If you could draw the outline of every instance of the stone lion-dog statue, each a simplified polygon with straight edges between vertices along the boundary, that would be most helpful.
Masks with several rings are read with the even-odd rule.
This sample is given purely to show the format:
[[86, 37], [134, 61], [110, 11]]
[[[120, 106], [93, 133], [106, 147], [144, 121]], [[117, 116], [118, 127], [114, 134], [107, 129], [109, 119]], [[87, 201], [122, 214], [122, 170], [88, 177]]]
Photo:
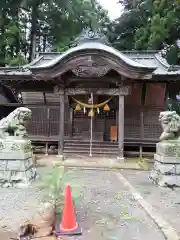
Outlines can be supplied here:
[[161, 126], [163, 130], [163, 131], [160, 137], [160, 141], [169, 140], [180, 140], [180, 116], [175, 112], [177, 111], [163, 111], [165, 112], [161, 112], [159, 116], [159, 121], [161, 122]]
[[25, 125], [31, 118], [32, 116], [32, 111], [29, 109], [25, 107], [20, 107], [18, 108], [17, 108], [6, 117], [0, 120], [0, 138], [5, 138], [11, 136], [25, 137], [28, 136]]

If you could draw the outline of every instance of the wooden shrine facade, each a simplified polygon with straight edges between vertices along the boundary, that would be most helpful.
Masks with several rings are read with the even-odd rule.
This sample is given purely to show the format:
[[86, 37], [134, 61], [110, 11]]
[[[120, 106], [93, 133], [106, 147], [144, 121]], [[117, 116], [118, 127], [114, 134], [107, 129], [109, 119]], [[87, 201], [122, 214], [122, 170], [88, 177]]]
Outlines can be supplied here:
[[[55, 142], [59, 141], [59, 135], [62, 130], [65, 140], [76, 139], [82, 141], [90, 141], [90, 118], [87, 111], [85, 114], [83, 108], [79, 111], [75, 111], [76, 103], [72, 100], [71, 96], [75, 96], [79, 100], [87, 103], [92, 90], [97, 104], [107, 99], [109, 95], [114, 94], [114, 96], [109, 103], [110, 111], [106, 112], [102, 109], [100, 109], [100, 113], [97, 112], [93, 120], [93, 140], [102, 142], [107, 141], [111, 141], [111, 127], [120, 125], [119, 131], [119, 135], [123, 136], [123, 145], [128, 146], [155, 145], [161, 133], [161, 127], [158, 121], [159, 112], [164, 110], [164, 101], [166, 86], [164, 83], [146, 83], [146, 85], [139, 83], [134, 83], [124, 87], [108, 89], [101, 89], [101, 91], [96, 91], [96, 89], [90, 89], [86, 90], [81, 88], [75, 89], [67, 89], [67, 91], [56, 91], [50, 98], [50, 93], [46, 96], [46, 101], [50, 100], [44, 105], [39, 98], [39, 103], [35, 103], [27, 105], [33, 111], [33, 118], [29, 126], [29, 134], [31, 135], [31, 139], [44, 141]], [[23, 92], [24, 99], [34, 102], [39, 93], [32, 93], [32, 100], [30, 100], [30, 93]], [[143, 90], [144, 86], [147, 89], [145, 99], [143, 99]], [[57, 99], [63, 101], [60, 103], [51, 103]], [[62, 114], [65, 108], [65, 115]], [[118, 119], [122, 119], [119, 123]], [[64, 121], [64, 125], [60, 123]], [[122, 111], [118, 112], [120, 108]], [[60, 128], [64, 126], [64, 129]]]
[[35, 141], [54, 142], [58, 142], [58, 151], [59, 155], [63, 155], [64, 147], [64, 141], [74, 139], [82, 141], [90, 141], [90, 124], [91, 119], [88, 115], [88, 109], [81, 108], [79, 111], [75, 111], [76, 103], [75, 99], [87, 104], [90, 97], [93, 93], [93, 104], [101, 103], [112, 97], [108, 103], [110, 110], [105, 112], [102, 108], [95, 112], [93, 119], [92, 137], [94, 142], [101, 142], [115, 140], [118, 144], [118, 158], [124, 158], [124, 145], [131, 143], [137, 145], [147, 144], [151, 145], [157, 142], [161, 132], [161, 128], [158, 119], [159, 112], [164, 110], [164, 101], [166, 97], [167, 87], [171, 84], [175, 84], [180, 74], [177, 65], [174, 71], [168, 71], [168, 66], [161, 60], [157, 52], [126, 52], [122, 53], [110, 46], [95, 34], [95, 37], [88, 37], [83, 43], [81, 42], [63, 53], [42, 53], [31, 63], [21, 68], [6, 68], [0, 69], [0, 84], [4, 87], [11, 89], [15, 96], [19, 93], [21, 97], [8, 103], [3, 103], [0, 107], [10, 108], [24, 105], [30, 108], [33, 114], [32, 120], [28, 126], [30, 138]]
[[[127, 142], [134, 141], [138, 141], [141, 139], [144, 141], [156, 142], [158, 139], [161, 132], [161, 128], [158, 120], [159, 112], [164, 110], [164, 100], [166, 84], [153, 84], [155, 83], [145, 84], [149, 92], [146, 96], [145, 103], [141, 103], [143, 99], [142, 83], [135, 83], [129, 88], [130, 92], [130, 95], [124, 95], [124, 137]], [[60, 105], [57, 101], [60, 99], [59, 93], [54, 94], [52, 93], [46, 94], [46, 105], [44, 102], [43, 93], [33, 92], [23, 92], [23, 96], [26, 101], [25, 105], [32, 109], [33, 117], [29, 125], [29, 135], [33, 138], [58, 140], [58, 136], [60, 123]], [[75, 111], [76, 103], [71, 99], [71, 95], [65, 95], [65, 121], [64, 131], [65, 139], [78, 138], [88, 140], [90, 136], [84, 137], [85, 133], [89, 131], [90, 127], [90, 118], [87, 111], [85, 114], [82, 108], [80, 111]], [[109, 102], [110, 110], [111, 111], [105, 112], [101, 108], [99, 114], [96, 113], [94, 120], [96, 125], [96, 129], [102, 129], [103, 137], [100, 141], [110, 141], [110, 126], [114, 126], [117, 125], [118, 119], [118, 97], [117, 95]], [[101, 102], [106, 99], [107, 93], [102, 96], [94, 93], [94, 97], [99, 99], [97, 102]], [[90, 90], [85, 99], [84, 95], [75, 95], [80, 100], [87, 102], [90, 95]], [[8, 106], [19, 106], [19, 104], [5, 104]], [[161, 101], [156, 102], [158, 97]], [[160, 90], [162, 94], [158, 94]], [[154, 96], [153, 100], [151, 96]], [[31, 101], [31, 104], [27, 103]]]

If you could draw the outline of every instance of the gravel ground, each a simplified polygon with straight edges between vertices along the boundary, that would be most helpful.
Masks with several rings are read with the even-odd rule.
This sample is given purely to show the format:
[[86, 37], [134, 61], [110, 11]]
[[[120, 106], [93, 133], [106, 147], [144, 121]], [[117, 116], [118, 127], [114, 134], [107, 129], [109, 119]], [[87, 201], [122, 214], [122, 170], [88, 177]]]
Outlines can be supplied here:
[[22, 223], [27, 220], [32, 218], [37, 212], [40, 207], [40, 203], [42, 196], [43, 195], [34, 188], [32, 186], [31, 188], [25, 189], [20, 189], [0, 188], [0, 226], [1, 226], [5, 229], [15, 231], [19, 228], [20, 223]]
[[148, 217], [146, 213], [138, 204], [133, 198], [114, 173], [110, 171], [94, 171], [85, 170], [81, 171], [81, 175], [74, 179], [76, 183], [85, 185], [84, 190], [84, 197], [79, 209], [78, 210], [81, 217], [81, 223], [84, 230], [84, 234], [81, 239], [87, 239], [85, 240], [95, 239], [99, 240], [103, 239], [108, 240], [112, 239], [141, 240], [149, 240], [156, 239], [161, 240], [165, 239], [164, 237], [153, 221]]
[[179, 229], [180, 223], [180, 188], [175, 188], [174, 190], [167, 188], [159, 187], [153, 184], [152, 183], [149, 179], [149, 172], [142, 171], [122, 170], [121, 172], [124, 176], [136, 189], [144, 198], [147, 202], [151, 204], [164, 219], [171, 224], [171, 225], [176, 231], [180, 233], [180, 227]]
[[[24, 221], [32, 219], [38, 212], [44, 208], [43, 202], [42, 200], [44, 195], [42, 191], [40, 191], [37, 184], [39, 180], [37, 180], [27, 188], [0, 188], [0, 227], [1, 227], [6, 230], [16, 232], [19, 227]], [[48, 169], [48, 168], [39, 167], [36, 172], [40, 174], [40, 175], [45, 174]]]
[[[131, 240], [151, 240], [153, 239], [164, 240], [164, 237], [153, 221], [149, 218], [145, 212], [132, 197], [128, 191], [123, 185], [112, 171], [83, 170], [82, 172], [77, 171], [73, 180], [76, 183], [82, 185], [83, 197], [81, 202], [77, 209], [77, 211], [83, 231], [83, 236], [79, 237], [80, 240], [90, 240], [94, 239], [99, 240], [103, 239], [104, 240], [122, 239]], [[29, 189], [0, 189], [0, 225], [13, 230], [16, 230], [20, 223], [32, 217], [38, 211], [42, 197], [42, 193], [37, 190], [34, 183]], [[46, 167], [38, 170], [44, 174]]]

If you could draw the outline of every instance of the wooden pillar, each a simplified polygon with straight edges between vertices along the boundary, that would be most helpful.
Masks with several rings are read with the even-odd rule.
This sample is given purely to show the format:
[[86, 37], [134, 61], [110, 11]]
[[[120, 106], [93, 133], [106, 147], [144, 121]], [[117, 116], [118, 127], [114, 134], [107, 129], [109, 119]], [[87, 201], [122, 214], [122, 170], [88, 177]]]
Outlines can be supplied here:
[[119, 94], [119, 109], [118, 126], [118, 159], [124, 159], [124, 96]]
[[[47, 136], [49, 139], [50, 135], [50, 109], [48, 106], [47, 111], [47, 121], [48, 119], [47, 126]], [[48, 156], [48, 140], [45, 145], [45, 155]]]
[[69, 137], [72, 138], [73, 134], [73, 110], [74, 109], [70, 108], [70, 114], [69, 127]]
[[139, 157], [142, 158], [143, 150], [142, 141], [143, 143], [144, 133], [144, 114], [142, 106], [140, 109], [140, 144], [139, 153]]
[[65, 117], [65, 99], [64, 90], [62, 93], [61, 91], [59, 95], [60, 103], [60, 120], [59, 125], [60, 123], [59, 128], [59, 134], [58, 149], [58, 156], [63, 157], [64, 141], [64, 127], [65, 123], [64, 125]]

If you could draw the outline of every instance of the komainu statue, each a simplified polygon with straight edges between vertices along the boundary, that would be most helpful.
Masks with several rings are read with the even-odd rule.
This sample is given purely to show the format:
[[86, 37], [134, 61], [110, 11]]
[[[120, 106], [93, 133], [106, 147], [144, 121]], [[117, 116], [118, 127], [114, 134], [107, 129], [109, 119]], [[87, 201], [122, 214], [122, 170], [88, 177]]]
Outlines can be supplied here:
[[167, 140], [179, 140], [180, 138], [180, 116], [175, 112], [177, 111], [163, 111], [165, 112], [161, 112], [159, 116], [159, 120], [161, 123], [161, 124], [163, 131], [160, 137], [160, 141]]
[[163, 131], [160, 137], [160, 141], [156, 145], [156, 152], [154, 155], [154, 165], [152, 169], [150, 174], [150, 178], [155, 184], [160, 186], [163, 187], [168, 187], [172, 188], [177, 187], [175, 186], [180, 187], [180, 116], [175, 112], [177, 111], [165, 111], [160, 113], [159, 118]]
[[12, 112], [6, 117], [0, 120], [0, 187], [23, 187], [28, 186], [35, 179], [37, 175], [35, 166], [33, 161], [34, 157], [33, 155], [31, 142], [27, 136], [26, 123], [31, 119], [32, 115], [31, 110], [25, 107], [19, 107]]
[[26, 122], [30, 120], [32, 116], [32, 114], [31, 110], [25, 107], [19, 107], [12, 112], [6, 117], [0, 120], [0, 138], [5, 138], [9, 136], [15, 136], [24, 137], [28, 135], [25, 126]]

